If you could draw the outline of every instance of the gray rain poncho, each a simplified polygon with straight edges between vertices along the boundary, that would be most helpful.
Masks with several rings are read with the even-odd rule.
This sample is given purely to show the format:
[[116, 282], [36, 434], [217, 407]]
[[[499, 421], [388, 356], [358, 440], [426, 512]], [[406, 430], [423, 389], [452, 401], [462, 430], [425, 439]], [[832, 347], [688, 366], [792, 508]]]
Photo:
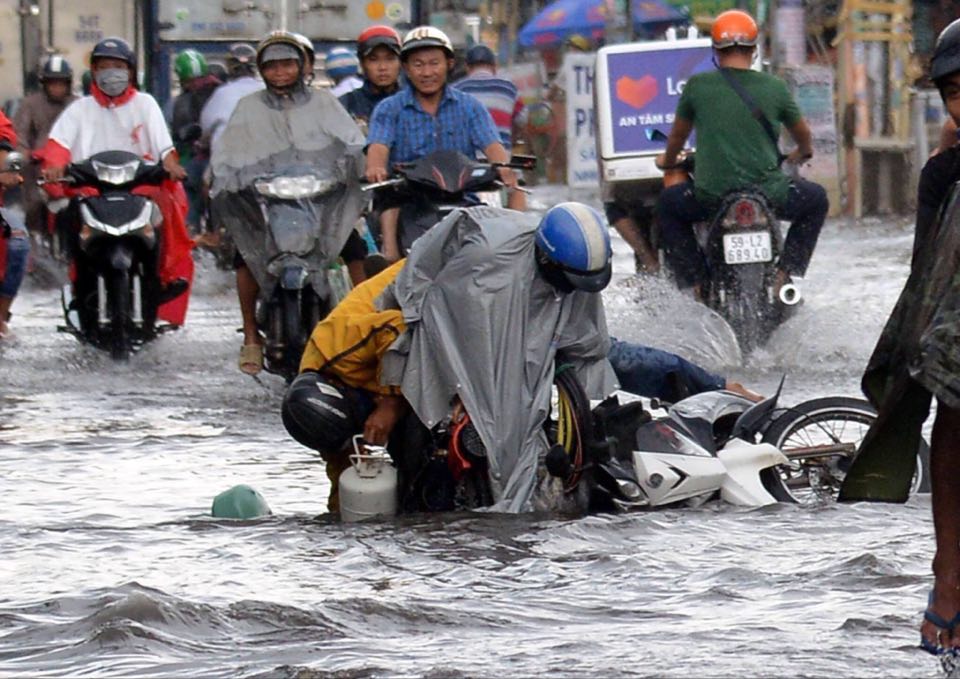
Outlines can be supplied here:
[[320, 230], [318, 259], [327, 260], [338, 256], [361, 212], [365, 201], [359, 185], [364, 137], [355, 122], [334, 97], [325, 91], [298, 90], [290, 97], [279, 97], [264, 89], [241, 99], [226, 126], [211, 161], [215, 218], [224, 223], [242, 256], [263, 289], [268, 275], [267, 264], [276, 253], [268, 251], [269, 239], [265, 237], [263, 216], [252, 189], [255, 179], [280, 175], [296, 176], [311, 172], [322, 180], [334, 180], [339, 185], [334, 190], [315, 198], [296, 201], [301, 208], [312, 212]]
[[549, 413], [555, 356], [561, 350], [591, 398], [602, 398], [615, 389], [615, 378], [607, 358], [609, 342], [601, 295], [578, 292], [562, 295], [538, 274], [534, 256], [534, 236], [539, 219], [534, 215], [485, 206], [456, 210], [416, 241], [392, 289], [408, 328], [383, 359], [382, 378], [385, 383], [400, 384], [403, 393], [422, 422], [432, 427], [449, 414], [454, 395], [461, 399], [487, 449], [495, 511], [518, 512], [544, 508], [534, 496], [538, 485], [539, 463], [549, 447], [543, 426]]

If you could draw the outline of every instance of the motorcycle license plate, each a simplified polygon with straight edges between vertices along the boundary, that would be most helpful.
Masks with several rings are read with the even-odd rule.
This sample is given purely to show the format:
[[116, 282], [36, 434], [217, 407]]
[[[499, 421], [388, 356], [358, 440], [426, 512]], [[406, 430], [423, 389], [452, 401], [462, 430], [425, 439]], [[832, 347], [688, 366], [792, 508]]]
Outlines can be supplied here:
[[769, 232], [763, 231], [761, 232], [745, 232], [723, 235], [723, 246], [725, 263], [734, 265], [741, 264], [767, 262], [772, 259], [771, 237]]

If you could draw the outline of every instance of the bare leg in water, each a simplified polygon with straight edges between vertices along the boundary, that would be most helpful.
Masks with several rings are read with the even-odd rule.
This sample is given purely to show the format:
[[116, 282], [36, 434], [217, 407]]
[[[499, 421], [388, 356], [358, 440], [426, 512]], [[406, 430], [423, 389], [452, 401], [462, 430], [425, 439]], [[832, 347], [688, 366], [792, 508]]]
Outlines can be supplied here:
[[[237, 290], [241, 311], [244, 341], [244, 346], [257, 345], [262, 345], [262, 340], [257, 329], [256, 318], [256, 303], [259, 292], [259, 287], [250, 269], [245, 264], [236, 268]], [[257, 374], [262, 368], [262, 353], [259, 359], [255, 360], [251, 357], [245, 357], [241, 365], [241, 370], [249, 375]]]
[[[935, 579], [932, 598], [927, 610], [949, 623], [960, 611], [960, 466], [956, 457], [960, 451], [960, 409], [952, 409], [939, 402], [932, 435], [930, 460], [932, 491], [932, 505], [936, 542], [936, 552], [932, 566]], [[932, 645], [948, 649], [960, 648], [960, 623], [955, 631], [942, 629], [925, 618], [921, 627], [921, 637]]]

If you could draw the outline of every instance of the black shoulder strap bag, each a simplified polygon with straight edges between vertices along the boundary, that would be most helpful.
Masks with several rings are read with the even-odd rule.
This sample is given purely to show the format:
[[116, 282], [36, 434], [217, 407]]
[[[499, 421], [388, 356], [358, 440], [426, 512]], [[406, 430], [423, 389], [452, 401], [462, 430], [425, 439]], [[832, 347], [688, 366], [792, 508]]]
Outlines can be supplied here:
[[780, 152], [778, 136], [774, 130], [772, 125], [759, 106], [753, 98], [739, 81], [726, 69], [718, 67], [719, 71], [731, 87], [738, 95], [750, 111], [753, 116], [761, 125], [770, 139], [775, 149], [778, 160], [778, 166], [781, 165], [787, 156]]

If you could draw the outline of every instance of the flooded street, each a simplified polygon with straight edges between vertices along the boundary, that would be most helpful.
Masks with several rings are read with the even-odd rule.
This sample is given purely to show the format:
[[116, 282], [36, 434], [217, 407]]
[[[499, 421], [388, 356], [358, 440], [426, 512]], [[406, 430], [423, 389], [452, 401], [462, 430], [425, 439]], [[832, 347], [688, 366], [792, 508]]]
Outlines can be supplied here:
[[[283, 381], [267, 374], [257, 382], [236, 370], [239, 319], [231, 277], [203, 257], [186, 328], [160, 338], [123, 366], [55, 329], [62, 322], [58, 290], [30, 280], [14, 306], [13, 337], [0, 344], [0, 489], [0, 675], [186, 676], [613, 676], [938, 676], [939, 664], [917, 648], [919, 620], [930, 584], [933, 536], [928, 495], [901, 505], [775, 506], [751, 511], [711, 502], [703, 507], [568, 519], [545, 516], [446, 515], [364, 525], [341, 525], [322, 518], [328, 487], [319, 459], [287, 437], [279, 418]], [[908, 270], [913, 228], [901, 219], [858, 223], [829, 221], [803, 286], [805, 303], [764, 349], [744, 358], [723, 327], [704, 319], [703, 309], [658, 280], [631, 281], [632, 261], [621, 241], [617, 243], [616, 282], [604, 294], [612, 334], [678, 352], [768, 394], [785, 373], [784, 404], [830, 395], [859, 396], [859, 376]], [[249, 483], [265, 496], [275, 516], [251, 523], [209, 519], [212, 497], [237, 483]]]

